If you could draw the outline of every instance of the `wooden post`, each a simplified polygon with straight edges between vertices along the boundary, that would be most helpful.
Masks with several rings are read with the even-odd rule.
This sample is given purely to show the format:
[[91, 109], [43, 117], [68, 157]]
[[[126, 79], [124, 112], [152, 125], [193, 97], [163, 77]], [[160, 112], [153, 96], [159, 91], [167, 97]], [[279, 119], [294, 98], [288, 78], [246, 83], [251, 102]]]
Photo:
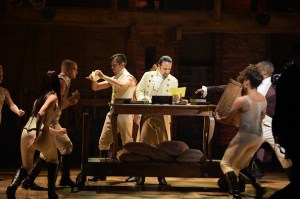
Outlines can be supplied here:
[[214, 11], [216, 20], [219, 21], [221, 20], [221, 16], [222, 12], [221, 14], [222, 10], [222, 0], [214, 0]]
[[110, 5], [111, 9], [111, 13], [113, 14], [117, 13], [118, 9], [118, 0], [111, 0], [111, 7]]
[[83, 126], [82, 143], [82, 154], [81, 167], [81, 171], [84, 171], [84, 167], [87, 163], [88, 162], [88, 158], [89, 154], [88, 155], [89, 147], [88, 149], [89, 143], [89, 131], [90, 127], [89, 120], [89, 115], [86, 111], [84, 114], [83, 112]]

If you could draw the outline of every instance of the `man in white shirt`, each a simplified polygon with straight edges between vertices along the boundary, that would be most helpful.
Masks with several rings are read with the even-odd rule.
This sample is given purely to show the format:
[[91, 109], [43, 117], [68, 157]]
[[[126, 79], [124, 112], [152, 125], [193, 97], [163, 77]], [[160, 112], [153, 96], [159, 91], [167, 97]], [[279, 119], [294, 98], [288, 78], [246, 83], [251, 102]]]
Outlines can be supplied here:
[[[91, 81], [91, 86], [92, 90], [97, 91], [105, 89], [112, 88], [111, 100], [112, 104], [116, 98], [128, 98], [133, 99], [134, 94], [137, 82], [134, 76], [126, 70], [127, 61], [127, 57], [123, 54], [116, 54], [111, 57], [111, 68], [115, 76], [111, 77], [106, 75], [100, 70], [96, 70], [87, 77], [86, 78]], [[99, 145], [100, 155], [102, 158], [106, 158], [113, 142], [113, 135], [111, 123], [112, 109], [110, 109], [106, 116], [100, 136], [99, 141]], [[133, 142], [132, 132], [133, 120], [133, 115], [129, 114], [122, 114], [118, 116], [117, 123], [118, 130], [120, 133], [123, 146], [124, 145], [129, 142]], [[104, 180], [107, 178], [104, 176], [95, 176], [89, 180], [95, 181], [99, 180]], [[100, 79], [100, 81], [96, 81]]]

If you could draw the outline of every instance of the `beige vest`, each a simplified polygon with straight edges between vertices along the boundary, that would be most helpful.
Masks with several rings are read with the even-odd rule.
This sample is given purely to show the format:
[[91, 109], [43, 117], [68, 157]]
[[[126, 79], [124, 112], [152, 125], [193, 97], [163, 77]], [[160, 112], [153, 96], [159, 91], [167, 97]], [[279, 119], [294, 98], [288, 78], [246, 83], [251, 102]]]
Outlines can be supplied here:
[[[71, 80], [68, 76], [63, 73], [61, 73], [58, 75], [59, 79], [61, 79], [66, 83], [67, 87], [67, 89], [65, 93], [61, 97], [62, 100], [66, 99], [68, 97], [69, 91], [71, 84]], [[53, 117], [52, 122], [51, 122], [53, 127], [56, 128], [57, 124], [59, 124], [59, 120], [61, 115], [62, 110], [59, 108], [58, 107], [55, 111], [55, 113]]]
[[[112, 88], [112, 92], [111, 101], [113, 103], [115, 98], [130, 98], [132, 99], [134, 95], [135, 89], [135, 87], [117, 88], [113, 86]], [[121, 81], [125, 78], [129, 76], [130, 76], [135, 79], [125, 68], [116, 75], [111, 78]]]

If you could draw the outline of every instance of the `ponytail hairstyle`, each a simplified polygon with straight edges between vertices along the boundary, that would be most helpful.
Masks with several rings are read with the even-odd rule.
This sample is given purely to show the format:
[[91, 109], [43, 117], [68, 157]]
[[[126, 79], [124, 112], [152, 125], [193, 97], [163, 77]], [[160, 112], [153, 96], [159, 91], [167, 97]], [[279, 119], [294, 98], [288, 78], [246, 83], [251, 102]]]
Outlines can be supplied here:
[[36, 101], [32, 112], [32, 115], [37, 116], [37, 114], [42, 106], [45, 102], [48, 96], [53, 93], [56, 93], [58, 100], [59, 107], [61, 104], [61, 98], [60, 87], [60, 83], [57, 72], [53, 71], [47, 71], [46, 74], [43, 79], [42, 91], [41, 94]]

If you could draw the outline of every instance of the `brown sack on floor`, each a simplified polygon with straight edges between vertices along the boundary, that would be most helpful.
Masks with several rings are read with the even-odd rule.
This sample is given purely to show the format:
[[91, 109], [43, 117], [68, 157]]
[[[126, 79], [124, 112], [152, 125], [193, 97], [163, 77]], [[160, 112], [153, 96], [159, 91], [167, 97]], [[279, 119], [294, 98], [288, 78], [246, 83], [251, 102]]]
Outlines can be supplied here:
[[151, 159], [155, 161], [170, 162], [175, 162], [175, 159], [171, 156], [166, 153], [162, 150], [158, 149], [154, 149], [156, 150], [153, 150], [151, 155]]
[[149, 157], [143, 156], [135, 153], [131, 153], [129, 152], [125, 149], [122, 149], [117, 152], [117, 159], [121, 161], [125, 161], [132, 162], [137, 161], [135, 162], [151, 161]]
[[196, 162], [202, 162], [206, 160], [205, 156], [204, 155], [200, 150], [194, 149], [188, 149], [181, 154], [181, 155], [176, 158], [176, 161], [179, 162], [191, 162], [189, 163]]
[[161, 143], [157, 145], [157, 148], [162, 150], [168, 154], [169, 155], [176, 157], [180, 155], [187, 149], [189, 149], [188, 145], [185, 143], [181, 141], [171, 140], [173, 141], [166, 141]]
[[151, 158], [152, 152], [152, 151], [156, 149], [155, 148], [151, 146], [144, 143], [138, 142], [131, 142], [126, 144], [122, 147], [128, 151], [128, 152], [137, 154]]

